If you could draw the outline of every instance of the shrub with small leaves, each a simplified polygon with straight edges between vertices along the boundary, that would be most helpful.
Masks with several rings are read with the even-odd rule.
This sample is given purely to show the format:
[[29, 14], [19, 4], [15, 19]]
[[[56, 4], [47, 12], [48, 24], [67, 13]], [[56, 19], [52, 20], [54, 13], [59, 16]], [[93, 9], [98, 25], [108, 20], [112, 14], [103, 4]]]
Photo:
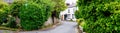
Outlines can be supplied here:
[[8, 18], [7, 25], [5, 26], [12, 28], [17, 28], [17, 23], [15, 22], [15, 18], [10, 16]]
[[31, 1], [17, 1], [13, 2], [12, 6], [13, 5], [11, 9], [12, 10], [11, 14], [13, 15], [11, 16], [18, 16], [20, 19], [20, 23], [21, 27], [25, 30], [36, 30], [40, 28], [44, 25], [45, 21], [47, 21], [48, 17], [50, 17], [53, 7], [52, 5], [54, 4], [50, 3], [48, 5], [49, 0], [48, 2], [43, 2], [39, 4], [39, 3]]
[[4, 20], [7, 18], [8, 10], [9, 12], [8, 4], [4, 2], [0, 1], [0, 26], [3, 22], [7, 22]]
[[78, 4], [79, 10], [75, 12], [75, 15], [77, 19], [82, 18], [86, 21], [84, 23], [86, 24], [82, 27], [86, 27], [82, 29], [87, 33], [120, 33], [120, 26], [119, 28], [120, 24], [120, 20], [119, 22], [120, 18], [120, 0], [78, 0]]

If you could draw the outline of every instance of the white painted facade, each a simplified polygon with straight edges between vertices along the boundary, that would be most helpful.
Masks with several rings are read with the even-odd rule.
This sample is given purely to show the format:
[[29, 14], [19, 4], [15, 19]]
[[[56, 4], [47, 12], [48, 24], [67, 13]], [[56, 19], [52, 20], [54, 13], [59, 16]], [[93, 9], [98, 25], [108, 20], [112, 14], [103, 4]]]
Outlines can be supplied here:
[[72, 2], [72, 0], [70, 3], [70, 0], [66, 0], [66, 4], [69, 4], [67, 9], [63, 11], [61, 11], [60, 16], [61, 20], [71, 20], [76, 21], [76, 19], [74, 13], [77, 9], [76, 2]]

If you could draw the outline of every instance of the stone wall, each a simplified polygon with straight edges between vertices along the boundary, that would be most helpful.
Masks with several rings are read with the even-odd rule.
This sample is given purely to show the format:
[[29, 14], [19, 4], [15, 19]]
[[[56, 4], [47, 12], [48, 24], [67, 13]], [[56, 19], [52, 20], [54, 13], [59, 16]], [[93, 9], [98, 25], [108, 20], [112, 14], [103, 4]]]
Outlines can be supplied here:
[[46, 26], [56, 24], [62, 21], [58, 20], [60, 19], [54, 17], [54, 24], [52, 18], [53, 17], [49, 17], [47, 21], [46, 21], [44, 25]]
[[52, 19], [50, 16], [47, 21], [46, 21], [44, 25], [46, 26], [49, 25], [53, 24]]

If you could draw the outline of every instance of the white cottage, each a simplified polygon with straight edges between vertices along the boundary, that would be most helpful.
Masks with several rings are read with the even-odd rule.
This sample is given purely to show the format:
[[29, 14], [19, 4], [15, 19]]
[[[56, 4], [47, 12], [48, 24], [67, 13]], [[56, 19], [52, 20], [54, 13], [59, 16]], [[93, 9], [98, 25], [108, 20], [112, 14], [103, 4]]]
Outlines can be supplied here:
[[63, 11], [61, 11], [60, 16], [61, 20], [71, 20], [76, 21], [76, 19], [74, 13], [77, 9], [76, 2], [70, 2], [70, 0], [68, 0], [68, 3], [67, 0], [66, 1], [66, 5], [69, 7], [65, 10]]

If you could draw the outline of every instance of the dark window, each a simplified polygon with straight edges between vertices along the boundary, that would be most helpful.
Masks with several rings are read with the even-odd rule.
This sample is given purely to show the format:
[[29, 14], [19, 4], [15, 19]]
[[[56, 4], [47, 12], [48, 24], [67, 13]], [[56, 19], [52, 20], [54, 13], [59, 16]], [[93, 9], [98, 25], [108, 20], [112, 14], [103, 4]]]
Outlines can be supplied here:
[[69, 6], [71, 4], [68, 3], [65, 5]]

